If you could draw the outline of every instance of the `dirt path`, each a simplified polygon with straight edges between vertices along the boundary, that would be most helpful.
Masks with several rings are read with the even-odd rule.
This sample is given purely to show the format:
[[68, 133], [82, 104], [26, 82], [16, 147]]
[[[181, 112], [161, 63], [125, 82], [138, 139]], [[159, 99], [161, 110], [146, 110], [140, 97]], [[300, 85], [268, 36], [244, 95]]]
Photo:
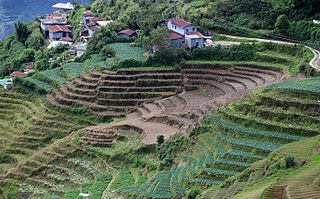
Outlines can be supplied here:
[[[271, 42], [272, 43], [282, 44], [289, 45], [296, 45], [297, 43], [288, 42], [276, 40], [270, 39], [264, 39], [256, 38], [244, 37], [229, 35], [224, 34], [220, 34], [218, 35], [224, 36], [229, 38], [238, 39], [242, 39], [254, 41], [269, 43]], [[309, 49], [314, 53], [314, 58], [310, 61], [309, 65], [318, 70], [320, 70], [320, 52], [318, 50], [308, 46], [304, 45], [305, 47]]]

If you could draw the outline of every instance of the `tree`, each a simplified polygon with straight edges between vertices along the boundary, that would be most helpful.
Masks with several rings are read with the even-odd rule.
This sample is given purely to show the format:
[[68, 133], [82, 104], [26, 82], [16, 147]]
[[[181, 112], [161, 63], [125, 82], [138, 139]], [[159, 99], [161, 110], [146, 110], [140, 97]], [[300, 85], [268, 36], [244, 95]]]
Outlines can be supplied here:
[[39, 50], [44, 44], [44, 40], [43, 35], [38, 31], [33, 32], [31, 35], [30, 35], [26, 41], [26, 44], [28, 48], [31, 48], [35, 50]]
[[29, 31], [26, 23], [20, 21], [15, 24], [15, 35], [16, 39], [24, 44], [28, 37], [30, 33]]
[[276, 21], [275, 26], [276, 31], [279, 31], [281, 33], [286, 34], [290, 24], [289, 23], [288, 17], [285, 15], [282, 15], [278, 16], [278, 17]]
[[158, 137], [157, 135], [157, 145], [159, 146], [163, 144], [165, 140], [163, 135], [159, 135]]
[[13, 199], [17, 198], [17, 195], [19, 191], [19, 186], [18, 186], [16, 181], [12, 180], [10, 180], [6, 182], [5, 183], [3, 187], [3, 192], [2, 196], [3, 195], [5, 199]]
[[145, 37], [143, 41], [143, 47], [148, 50], [150, 49], [157, 48], [161, 49], [166, 48], [170, 46], [169, 33], [166, 27], [160, 27], [162, 28], [158, 28], [151, 31], [150, 36]]

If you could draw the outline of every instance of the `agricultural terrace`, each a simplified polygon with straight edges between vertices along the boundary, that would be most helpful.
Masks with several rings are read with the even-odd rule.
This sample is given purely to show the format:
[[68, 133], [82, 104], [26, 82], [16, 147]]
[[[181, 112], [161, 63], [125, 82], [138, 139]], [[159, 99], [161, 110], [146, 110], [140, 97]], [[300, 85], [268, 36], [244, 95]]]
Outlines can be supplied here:
[[[181, 166], [173, 166], [171, 170], [160, 171], [145, 183], [137, 186], [122, 187], [118, 192], [137, 197], [168, 198], [184, 196], [190, 188], [196, 187], [207, 188], [224, 184], [226, 179], [241, 175], [241, 172], [251, 167], [253, 163], [267, 158], [269, 154], [282, 147], [286, 148], [286, 144], [304, 140], [309, 137], [320, 135], [319, 114], [320, 106], [319, 97], [316, 93], [316, 87], [306, 95], [302, 95], [297, 93], [293, 94], [285, 88], [280, 90], [282, 83], [269, 86], [276, 89], [269, 89], [256, 91], [243, 100], [234, 103], [222, 109], [217, 113], [213, 115], [208, 115], [204, 120], [202, 126], [195, 128], [190, 135], [194, 140], [191, 148], [175, 158], [174, 162]], [[232, 187], [232, 191], [212, 191], [208, 193], [207, 197], [220, 196], [229, 198], [243, 188], [247, 182], [243, 181]], [[309, 186], [309, 191], [313, 190], [316, 195], [320, 189], [315, 186]], [[292, 85], [298, 85], [296, 91], [304, 81], [297, 81]], [[301, 185], [299, 189], [301, 193], [306, 192]], [[292, 197], [299, 193], [292, 191]], [[313, 180], [317, 177], [317, 173], [314, 173]], [[312, 166], [314, 172], [316, 166]], [[296, 183], [293, 187], [298, 187]]]
[[143, 49], [139, 47], [130, 47], [130, 43], [114, 43], [108, 45], [114, 50], [115, 54], [113, 58], [107, 58], [104, 55], [98, 54], [91, 55], [91, 57], [82, 63], [77, 62], [73, 62], [67, 63], [60, 67], [40, 72], [24, 79], [28, 82], [24, 84], [30, 83], [38, 90], [43, 90], [47, 92], [55, 88], [59, 85], [76, 78], [83, 74], [94, 71], [111, 68], [112, 65], [119, 61], [122, 61], [128, 59], [132, 59], [140, 61], [145, 61], [144, 53]]
[[90, 125], [95, 125], [96, 119], [84, 114], [80, 116], [74, 113], [69, 113], [66, 109], [62, 112], [57, 110], [50, 105], [43, 102], [44, 100], [35, 96], [24, 95], [13, 91], [9, 92], [0, 91], [0, 133], [1, 137], [0, 144], [1, 151], [0, 174], [1, 187], [3, 188], [3, 180], [13, 179], [22, 182], [31, 178], [32, 175], [42, 172], [45, 167], [53, 162], [55, 162], [61, 158], [66, 157], [70, 153], [78, 151], [78, 149], [71, 144], [60, 139], [68, 138], [72, 132]]
[[268, 89], [279, 90], [285, 90], [295, 92], [302, 92], [315, 94], [319, 94], [320, 88], [320, 83], [319, 85], [320, 79], [320, 78], [316, 77], [314, 78], [309, 78], [305, 80], [299, 81], [289, 81], [277, 84], [274, 84], [267, 87]]

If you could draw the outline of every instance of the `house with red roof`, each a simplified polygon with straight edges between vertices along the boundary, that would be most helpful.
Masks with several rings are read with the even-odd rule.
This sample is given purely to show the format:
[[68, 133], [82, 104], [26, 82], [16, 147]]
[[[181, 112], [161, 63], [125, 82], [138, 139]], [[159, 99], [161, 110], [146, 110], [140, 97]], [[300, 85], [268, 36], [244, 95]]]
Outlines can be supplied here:
[[174, 18], [172, 18], [167, 21], [167, 27], [170, 32], [169, 38], [172, 42], [172, 46], [179, 48], [183, 46], [183, 45], [187, 45], [190, 49], [197, 48], [202, 48], [204, 47], [205, 39], [203, 35], [199, 32], [197, 27], [194, 25], [182, 19]]
[[119, 32], [118, 31], [118, 36], [121, 38], [128, 39], [128, 40], [133, 37], [137, 35], [137, 31], [135, 31], [130, 29], [126, 29], [124, 30], [123, 30]]
[[48, 27], [49, 35], [49, 39], [52, 41], [72, 41], [71, 36], [71, 29], [70, 31], [69, 26], [63, 25], [53, 25]]

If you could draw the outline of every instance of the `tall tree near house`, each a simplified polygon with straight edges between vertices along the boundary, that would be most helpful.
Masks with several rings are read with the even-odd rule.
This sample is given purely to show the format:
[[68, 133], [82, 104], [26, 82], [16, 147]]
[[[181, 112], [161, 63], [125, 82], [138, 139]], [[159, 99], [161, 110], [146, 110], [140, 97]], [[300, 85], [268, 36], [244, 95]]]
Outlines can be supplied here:
[[285, 15], [280, 15], [277, 19], [276, 24], [275, 22], [275, 27], [276, 31], [280, 32], [281, 33], [286, 34], [290, 24], [289, 23], [288, 17]]
[[18, 22], [14, 25], [15, 29], [15, 36], [17, 40], [24, 44], [28, 37], [30, 33], [29, 31], [26, 23], [20, 21]]
[[161, 50], [161, 49], [166, 48], [170, 46], [169, 33], [166, 27], [160, 27], [162, 28], [158, 28], [151, 31], [150, 36], [145, 37], [144, 41], [143, 42], [143, 47], [148, 50], [150, 49], [157, 48]]

